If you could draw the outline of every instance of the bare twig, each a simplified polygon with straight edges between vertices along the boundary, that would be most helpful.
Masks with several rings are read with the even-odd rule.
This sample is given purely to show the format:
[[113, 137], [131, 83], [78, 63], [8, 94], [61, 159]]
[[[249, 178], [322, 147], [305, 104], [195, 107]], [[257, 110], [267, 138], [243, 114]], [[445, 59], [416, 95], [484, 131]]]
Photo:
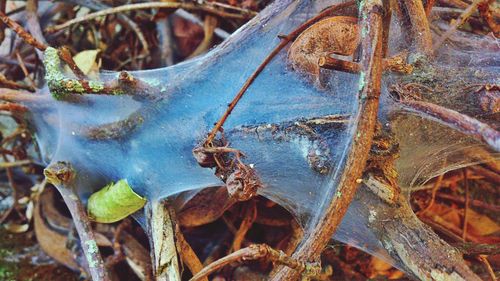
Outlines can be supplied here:
[[32, 92], [36, 91], [35, 90], [32, 86], [21, 84], [17, 82], [7, 79], [4, 75], [0, 73], [0, 86], [12, 89], [21, 90], [27, 90]]
[[[336, 230], [354, 197], [368, 157], [375, 129], [379, 102], [382, 71], [382, 13], [383, 9], [381, 0], [369, 0], [361, 2], [359, 22], [360, 30], [367, 30], [361, 34], [361, 43], [362, 53], [361, 57], [362, 73], [359, 79], [359, 89], [358, 96], [359, 100], [358, 113], [354, 120], [356, 130], [338, 186], [334, 194], [328, 194], [324, 201], [327, 205], [325, 210], [320, 217], [312, 232], [299, 247], [293, 257], [302, 260], [318, 260], [320, 254]], [[286, 267], [276, 273], [272, 280], [295, 280], [298, 274]]]
[[200, 10], [216, 15], [223, 17], [229, 18], [244, 19], [251, 17], [240, 13], [229, 13], [225, 12], [206, 6], [202, 5], [198, 5], [190, 3], [172, 2], [148, 2], [142, 3], [130, 4], [111, 8], [88, 14], [84, 16], [67, 21], [65, 23], [53, 26], [46, 29], [46, 32], [52, 33], [56, 31], [64, 29], [70, 26], [78, 23], [87, 21], [92, 20], [99, 17], [136, 10], [157, 8], [158, 9], [162, 8], [167, 9], [178, 9], [180, 8], [188, 10]]
[[427, 212], [434, 204], [437, 192], [441, 186], [442, 181], [445, 174], [446, 173], [441, 173], [436, 180], [432, 189], [431, 199], [429, 203], [426, 208], [419, 212], [419, 215], [421, 215]]
[[[359, 73], [361, 69], [360, 64], [355, 62], [343, 60], [329, 56], [321, 57], [318, 62], [319, 67], [323, 68], [347, 72], [352, 73]], [[405, 54], [400, 54], [383, 60], [383, 67], [384, 71], [393, 71], [399, 73], [406, 74], [410, 74], [413, 70], [413, 66], [405, 62]]]
[[478, 258], [485, 266], [488, 273], [490, 275], [491, 281], [495, 281], [498, 280], [495, 273], [492, 268], [491, 265], [487, 259], [488, 258], [484, 255], [479, 255]]
[[267, 245], [263, 244], [255, 244], [239, 250], [216, 261], [210, 264], [197, 274], [190, 279], [190, 281], [198, 281], [225, 266], [231, 263], [244, 261], [265, 259], [280, 264], [285, 265], [293, 269], [307, 273], [304, 275], [310, 277], [313, 276], [317, 276], [321, 273], [321, 269], [320, 265], [301, 262], [289, 257], [281, 251], [278, 251], [273, 249]]
[[11, 162], [1, 162], [0, 164], [0, 168], [2, 169], [11, 168], [28, 165], [34, 162], [30, 161], [32, 160], [26, 159], [28, 160], [22, 160]]
[[439, 121], [449, 127], [456, 129], [465, 134], [470, 135], [485, 142], [497, 151], [500, 151], [500, 133], [490, 126], [474, 118], [450, 109], [434, 104], [422, 101], [400, 100], [400, 102], [404, 107], [407, 110], [414, 113], [426, 115]]
[[[471, 206], [495, 212], [500, 212], [500, 206], [496, 205], [489, 204], [482, 201], [475, 199], [471, 199], [473, 200], [469, 200]], [[465, 200], [464, 198], [444, 193], [437, 193], [436, 196], [438, 198], [461, 204], [465, 204]]]
[[207, 137], [205, 142], [205, 146], [209, 146], [212, 142], [235, 107], [253, 82], [264, 69], [282, 49], [292, 41], [305, 30], [310, 26], [322, 19], [332, 14], [333, 12], [346, 7], [352, 6], [355, 3], [352, 1], [347, 2], [335, 5], [328, 8], [316, 16], [308, 20], [289, 34], [281, 38], [282, 39], [279, 45], [274, 48], [271, 52], [245, 82], [241, 89], [234, 98], [223, 115], [216, 124]]
[[21, 26], [17, 23], [11, 19], [2, 12], [0, 10], [0, 19], [11, 29], [28, 44], [34, 47], [39, 50], [44, 51], [48, 46], [44, 43], [36, 39]]
[[74, 182], [76, 174], [70, 163], [64, 162], [57, 162], [49, 166], [44, 170], [44, 174], [48, 182], [54, 185], [58, 190], [66, 204], [73, 218], [73, 222], [81, 241], [81, 246], [84, 252], [91, 276], [94, 281], [105, 281], [110, 280], [98, 248], [93, 230], [84, 206], [78, 197], [75, 191]]
[[425, 55], [430, 56], [433, 54], [432, 43], [432, 38], [429, 25], [425, 11], [421, 0], [399, 0], [406, 9], [407, 15], [409, 17], [411, 28], [411, 33], [410, 37], [415, 41], [418, 52], [420, 52]]
[[17, 50], [16, 51], [15, 53], [17, 61], [19, 62], [19, 66], [20, 66], [22, 71], [25, 76], [29, 81], [32, 88], [35, 89], [36, 87], [36, 85], [32, 78], [30, 76], [25, 63]]
[[479, 4], [480, 3], [485, 0], [474, 0], [460, 16], [452, 23], [447, 31], [439, 38], [437, 40], [433, 47], [433, 51], [438, 50], [448, 37], [455, 32], [455, 30], [467, 20], [472, 14], [476, 9]]
[[484, 20], [488, 25], [493, 32], [497, 37], [500, 35], [500, 24], [497, 23], [494, 17], [494, 9], [491, 9], [490, 5], [494, 4], [494, 0], [483, 0], [482, 2], [478, 4], [478, 9], [481, 15]]
[[465, 196], [464, 216], [463, 225], [463, 230], [462, 237], [465, 241], [466, 239], [466, 237], [468, 225], [469, 207], [469, 187], [467, 173], [467, 169], [465, 168], [462, 170], [464, 179], [463, 182], [464, 182]]
[[[194, 251], [189, 244], [185, 239], [182, 233], [178, 224], [176, 224], [175, 230], [176, 244], [179, 254], [182, 260], [187, 266], [191, 272], [193, 276], [200, 272], [203, 268], [203, 265]], [[200, 281], [208, 281], [208, 277], [200, 278]]]

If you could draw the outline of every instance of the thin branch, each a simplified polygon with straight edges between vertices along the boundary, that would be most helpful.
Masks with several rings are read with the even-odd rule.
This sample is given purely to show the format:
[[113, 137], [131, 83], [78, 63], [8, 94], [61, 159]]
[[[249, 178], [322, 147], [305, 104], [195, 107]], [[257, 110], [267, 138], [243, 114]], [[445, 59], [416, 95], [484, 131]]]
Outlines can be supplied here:
[[22, 71], [25, 76], [29, 81], [32, 88], [35, 89], [36, 87], [36, 85], [34, 81], [30, 76], [25, 63], [17, 50], [15, 52], [16, 58], [19, 63], [19, 67], [20, 66]]
[[268, 260], [278, 264], [284, 265], [301, 272], [305, 272], [308, 277], [321, 275], [321, 269], [320, 265], [301, 262], [291, 258], [281, 251], [275, 250], [269, 246], [264, 244], [255, 244], [239, 250], [216, 261], [210, 264], [197, 274], [190, 279], [190, 281], [198, 281], [225, 266], [232, 263], [254, 260]]
[[93, 230], [84, 206], [76, 194], [74, 185], [76, 174], [70, 163], [64, 162], [57, 162], [49, 166], [44, 170], [44, 174], [48, 182], [49, 182], [55, 186], [61, 195], [69, 210], [73, 219], [73, 222], [80, 238], [82, 248], [84, 252], [91, 276], [94, 281], [105, 281], [110, 280], [98, 248]]
[[240, 90], [229, 105], [227, 109], [207, 137], [205, 142], [205, 146], [209, 146], [212, 142], [217, 134], [220, 130], [231, 113], [250, 86], [258, 76], [264, 69], [282, 49], [292, 41], [305, 30], [310, 26], [322, 19], [330, 15], [337, 10], [354, 5], [354, 0], [329, 7], [319, 14], [310, 19], [286, 36], [282, 37], [280, 43], [271, 52], [251, 75], [245, 82]]
[[[439, 175], [432, 189], [431, 198], [430, 202], [429, 203], [426, 208], [419, 212], [419, 215], [422, 215], [428, 211], [434, 204], [437, 192], [441, 186], [442, 181], [444, 177], [445, 173], [443, 173]], [[445, 166], [446, 160], [446, 158], [443, 164], [445, 164], [442, 166]]]
[[[183, 263], [185, 263], [191, 272], [193, 276], [200, 272], [203, 268], [202, 264], [198, 257], [190, 245], [185, 239], [183, 234], [180, 229], [180, 225], [176, 224], [175, 229], [176, 244], [177, 250], [181, 258]], [[205, 277], [200, 279], [200, 281], [208, 281], [208, 278]]]
[[419, 114], [426, 115], [439, 121], [449, 127], [456, 129], [465, 134], [470, 135], [485, 142], [497, 151], [500, 151], [500, 132], [499, 132], [487, 124], [480, 121], [474, 118], [450, 109], [434, 104], [422, 101], [400, 100], [400, 102], [406, 110]]
[[[482, 201], [475, 199], [471, 199], [473, 200], [469, 200], [471, 206], [495, 212], [500, 212], [500, 206], [486, 203]], [[461, 197], [459, 197], [444, 193], [438, 193], [437, 192], [436, 197], [441, 199], [450, 201], [455, 203], [464, 204], [465, 204], [465, 199]]]
[[65, 22], [65, 23], [53, 26], [46, 29], [46, 32], [51, 33], [64, 29], [72, 25], [83, 22], [95, 19], [96, 18], [113, 14], [128, 12], [133, 10], [148, 9], [156, 8], [158, 9], [162, 8], [169, 9], [178, 9], [180, 8], [188, 10], [199, 10], [216, 15], [223, 17], [229, 18], [244, 19], [251, 17], [246, 15], [225, 12], [202, 5], [198, 5], [190, 3], [168, 2], [147, 2], [145, 3], [141, 3], [131, 4], [115, 7], [88, 14], [84, 16], [73, 19]]
[[2, 12], [0, 10], [0, 19], [12, 30], [28, 44], [34, 47], [39, 50], [44, 51], [48, 46], [44, 43], [36, 39], [21, 26], [16, 22], [11, 19]]
[[464, 216], [463, 225], [463, 230], [462, 237], [465, 241], [466, 239], [467, 231], [468, 227], [469, 207], [469, 187], [467, 173], [467, 169], [465, 168], [462, 170], [464, 179], [463, 182], [464, 182], [465, 196]]
[[[299, 247], [293, 257], [302, 260], [318, 260], [321, 252], [330, 240], [343, 218], [358, 188], [360, 179], [366, 164], [374, 135], [379, 103], [382, 71], [382, 13], [383, 9], [381, 0], [367, 0], [360, 3], [359, 29], [367, 31], [361, 33], [361, 57], [362, 73], [359, 78], [359, 90], [358, 95], [359, 103], [357, 115], [354, 120], [355, 133], [335, 194], [327, 194], [324, 201], [327, 205], [325, 210], [320, 217], [312, 232]], [[273, 276], [271, 280], [293, 280], [297, 279], [297, 272], [284, 267]]]
[[7, 79], [4, 75], [0, 73], [0, 86], [12, 89], [19, 90], [27, 90], [32, 92], [36, 91], [35, 90], [32, 86], [21, 84], [17, 82]]
[[411, 33], [410, 37], [415, 41], [416, 45], [418, 51], [428, 56], [432, 56], [433, 52], [432, 45], [432, 37], [428, 20], [421, 0], [399, 0], [406, 9], [410, 22], [411, 26]]
[[437, 40], [433, 47], [434, 51], [438, 50], [448, 37], [455, 32], [457, 28], [463, 24], [472, 14], [477, 8], [477, 6], [484, 0], [474, 0], [467, 8], [467, 9], [463, 11], [459, 18], [454, 21], [451, 25], [449, 29]]
[[0, 169], [6, 169], [11, 168], [28, 165], [34, 162], [30, 161], [32, 160], [26, 159], [28, 160], [22, 160], [10, 162], [0, 162]]

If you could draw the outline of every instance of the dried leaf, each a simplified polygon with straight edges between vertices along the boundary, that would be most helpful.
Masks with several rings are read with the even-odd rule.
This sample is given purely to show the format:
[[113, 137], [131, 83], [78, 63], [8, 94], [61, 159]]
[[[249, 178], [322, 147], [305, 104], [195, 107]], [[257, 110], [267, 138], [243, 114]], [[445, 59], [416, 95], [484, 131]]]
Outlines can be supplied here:
[[371, 278], [375, 278], [378, 276], [385, 276], [390, 280], [394, 280], [401, 279], [404, 275], [404, 273], [396, 269], [391, 265], [382, 260], [377, 258], [373, 256], [371, 259], [370, 266], [370, 270], [371, 272], [369, 277]]
[[135, 193], [126, 180], [123, 179], [117, 182], [109, 184], [97, 192], [91, 195], [88, 201], [88, 210], [89, 218], [100, 223], [112, 223], [118, 221], [139, 210], [145, 205], [146, 199]]
[[468, 213], [468, 222], [469, 230], [479, 236], [486, 236], [500, 231], [500, 226], [495, 222], [491, 219], [485, 215], [480, 214], [469, 208]]
[[353, 54], [358, 43], [358, 36], [357, 19], [352, 17], [340, 16], [335, 16], [324, 19], [313, 25], [303, 32], [292, 44], [289, 50], [288, 57], [294, 69], [308, 73], [318, 77], [319, 71], [318, 61], [321, 56], [328, 56], [333, 53], [348, 56]]
[[29, 224], [25, 224], [19, 225], [21, 224], [8, 223], [10, 224], [6, 224], [5, 227], [6, 230], [12, 233], [22, 233], [26, 232], [29, 228]]
[[33, 214], [34, 206], [33, 201], [29, 201], [26, 208], [25, 215], [28, 221], [32, 221], [31, 220], [33, 216]]
[[88, 75], [92, 72], [98, 72], [99, 70], [99, 66], [97, 62], [96, 61], [98, 53], [99, 55], [100, 50], [86, 50], [81, 52], [80, 52], [73, 57], [73, 59], [78, 67], [81, 69], [84, 74]]

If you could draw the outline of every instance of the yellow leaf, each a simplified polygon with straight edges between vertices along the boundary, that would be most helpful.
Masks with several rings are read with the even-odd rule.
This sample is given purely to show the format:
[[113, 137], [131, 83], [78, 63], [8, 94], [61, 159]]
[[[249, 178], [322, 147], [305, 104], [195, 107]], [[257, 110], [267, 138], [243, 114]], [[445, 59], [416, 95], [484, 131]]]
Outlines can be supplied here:
[[84, 74], [88, 75], [91, 71], [95, 71], [98, 72], [99, 68], [97, 63], [96, 61], [98, 53], [99, 55], [100, 50], [86, 50], [81, 52], [80, 52], [73, 57], [73, 59], [77, 65], [82, 71]]
[[495, 222], [485, 215], [480, 214], [469, 208], [468, 213], [468, 219], [467, 221], [470, 228], [469, 230], [479, 236], [486, 236], [496, 232], [500, 232], [500, 226]]

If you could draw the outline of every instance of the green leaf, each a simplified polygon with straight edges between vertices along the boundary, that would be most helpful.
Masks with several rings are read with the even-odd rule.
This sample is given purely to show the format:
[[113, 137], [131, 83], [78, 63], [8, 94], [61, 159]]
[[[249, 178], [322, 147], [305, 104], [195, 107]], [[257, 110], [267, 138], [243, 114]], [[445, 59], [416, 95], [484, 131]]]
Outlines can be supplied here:
[[118, 221], [139, 210], [145, 205], [146, 199], [135, 193], [126, 180], [123, 179], [117, 182], [109, 184], [100, 190], [91, 195], [87, 205], [89, 218], [97, 222], [104, 223], [112, 223]]

